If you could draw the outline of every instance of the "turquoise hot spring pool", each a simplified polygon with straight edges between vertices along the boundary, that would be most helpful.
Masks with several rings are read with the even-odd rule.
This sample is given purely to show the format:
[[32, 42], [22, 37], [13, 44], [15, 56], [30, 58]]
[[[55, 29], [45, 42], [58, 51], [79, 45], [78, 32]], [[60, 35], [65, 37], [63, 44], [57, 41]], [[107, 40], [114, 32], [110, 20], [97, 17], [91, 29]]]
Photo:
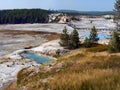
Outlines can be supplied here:
[[23, 53], [22, 55], [25, 59], [26, 58], [36, 61], [38, 63], [46, 64], [52, 62], [52, 59], [51, 59], [47, 57], [38, 55], [38, 54], [26, 52], [27, 53]]

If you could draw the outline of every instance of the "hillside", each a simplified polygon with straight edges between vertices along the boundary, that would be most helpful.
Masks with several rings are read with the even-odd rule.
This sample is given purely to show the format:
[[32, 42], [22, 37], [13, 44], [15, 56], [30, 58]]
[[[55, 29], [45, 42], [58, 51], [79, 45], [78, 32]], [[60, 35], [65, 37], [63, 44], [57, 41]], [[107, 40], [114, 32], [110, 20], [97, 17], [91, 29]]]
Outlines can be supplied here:
[[91, 15], [95, 16], [106, 15], [113, 15], [114, 13], [114, 11], [83, 11], [69, 10], [58, 10], [58, 12], [67, 13], [67, 14], [76, 15]]
[[28, 90], [119, 90], [120, 88], [120, 53], [115, 54], [113, 53], [108, 53], [106, 52], [107, 48], [107, 46], [99, 45], [96, 46], [91, 48], [85, 49], [87, 48], [83, 48], [75, 50], [74, 50], [63, 56], [58, 57], [58, 59], [57, 63], [55, 63], [48, 65], [43, 65], [42, 67], [34, 68], [32, 67], [21, 70], [18, 74], [17, 78], [18, 78], [17, 82], [12, 83], [6, 90], [23, 90], [21, 89]]
[[[62, 16], [62, 19], [65, 15], [63, 14], [67, 14], [69, 16], [84, 15], [88, 15], [92, 16], [91, 15], [95, 16], [98, 15], [96, 16], [103, 15], [114, 14], [114, 12], [112, 11], [100, 11], [102, 12], [98, 11], [83, 11], [67, 10], [58, 10], [54, 11], [56, 10], [52, 10], [36, 9], [15, 9], [11, 10], [0, 10], [0, 24], [17, 24], [32, 23], [48, 23], [49, 21], [49, 17], [50, 19], [49, 15], [52, 14], [53, 14], [54, 17], [52, 17], [57, 19], [54, 21], [59, 21], [59, 20]], [[60, 14], [59, 18], [57, 15], [56, 17], [56, 14]]]

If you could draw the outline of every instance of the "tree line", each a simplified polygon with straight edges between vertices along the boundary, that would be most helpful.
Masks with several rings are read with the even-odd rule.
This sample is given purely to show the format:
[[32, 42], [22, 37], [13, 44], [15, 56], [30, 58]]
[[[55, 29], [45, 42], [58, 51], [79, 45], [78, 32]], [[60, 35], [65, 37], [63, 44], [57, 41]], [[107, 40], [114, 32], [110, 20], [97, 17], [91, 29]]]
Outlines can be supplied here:
[[66, 48], [70, 49], [74, 49], [79, 47], [80, 46], [79, 35], [76, 29], [72, 30], [74, 31], [70, 33], [72, 34], [69, 35], [66, 27], [64, 27], [63, 31], [60, 37], [60, 41], [61, 39], [60, 44], [60, 45]]
[[[92, 29], [91, 29], [89, 37], [86, 37], [83, 43], [81, 44], [78, 31], [75, 29], [70, 33], [72, 34], [68, 34], [68, 31], [66, 27], [65, 26], [61, 34], [60, 39], [60, 45], [67, 49], [76, 49], [80, 47], [90, 48], [91, 47], [95, 46], [95, 44], [99, 44], [96, 42], [99, 40], [97, 32], [97, 29], [95, 27], [94, 25]], [[109, 43], [108, 46], [108, 51], [111, 52], [120, 52], [120, 38], [119, 34], [115, 31], [113, 31], [112, 35], [111, 33], [111, 38]]]
[[47, 23], [49, 20], [49, 13], [51, 13], [51, 11], [40, 9], [15, 9], [13, 10], [0, 10], [0, 24], [17, 24], [32, 23]]
[[[63, 31], [60, 37], [60, 45], [68, 49], [75, 49], [80, 47], [81, 45], [81, 43], [79, 39], [80, 39], [79, 36], [79, 34], [77, 30], [75, 29], [70, 33], [72, 34], [68, 34], [67, 29], [68, 28], [64, 27]], [[97, 35], [97, 31], [94, 25], [93, 28], [91, 30], [89, 37], [86, 37], [83, 44], [85, 45], [83, 46], [87, 48], [90, 47], [98, 41], [99, 39]]]

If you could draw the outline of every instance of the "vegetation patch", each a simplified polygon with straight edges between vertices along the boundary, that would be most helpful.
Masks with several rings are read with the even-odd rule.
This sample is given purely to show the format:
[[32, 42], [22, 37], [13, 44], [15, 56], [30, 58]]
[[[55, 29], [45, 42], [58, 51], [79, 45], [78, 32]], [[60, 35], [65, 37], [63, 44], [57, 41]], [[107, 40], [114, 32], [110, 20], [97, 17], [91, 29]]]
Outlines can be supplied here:
[[92, 47], [87, 49], [87, 51], [94, 52], [101, 52], [109, 50], [108, 49], [108, 45], [101, 45], [97, 44]]
[[[119, 90], [120, 86], [120, 75], [119, 77], [120, 71], [120, 57], [119, 55], [105, 54], [102, 52], [92, 53], [94, 52], [89, 52], [89, 49], [82, 49], [80, 50], [76, 50], [72, 52], [69, 53], [71, 54], [67, 54], [58, 58], [58, 63], [55, 64], [51, 66], [50, 65], [48, 70], [48, 66], [43, 66], [39, 68], [38, 72], [36, 74], [34, 69], [33, 71], [35, 72], [32, 72], [28, 69], [23, 70], [18, 73], [18, 83], [17, 83], [19, 86], [18, 90], [25, 86], [26, 90], [33, 90], [31, 89], [40, 90], [48, 90], [46, 89], [55, 90]], [[101, 47], [100, 45], [99, 47]]]
[[0, 19], [0, 24], [17, 24], [32, 23], [47, 23], [49, 20], [49, 15], [48, 14], [52, 12], [50, 11], [49, 11], [41, 9], [16, 9], [12, 10], [0, 10], [0, 17], [1, 21]]

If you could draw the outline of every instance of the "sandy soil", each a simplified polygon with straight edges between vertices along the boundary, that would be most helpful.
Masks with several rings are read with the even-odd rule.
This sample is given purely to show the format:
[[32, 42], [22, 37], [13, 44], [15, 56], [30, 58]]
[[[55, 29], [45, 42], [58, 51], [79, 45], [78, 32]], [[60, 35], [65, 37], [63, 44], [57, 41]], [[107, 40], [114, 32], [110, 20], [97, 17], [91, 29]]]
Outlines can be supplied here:
[[6, 30], [0, 30], [0, 58], [4, 57], [4, 55], [11, 53], [16, 50], [22, 49], [25, 48], [33, 47], [38, 46], [41, 44], [46, 42], [46, 41], [55, 39], [59, 37], [59, 34], [54, 33], [42, 32], [25, 31], [20, 31]]
[[66, 24], [58, 24], [54, 23], [51, 23], [47, 24], [12, 24], [4, 25], [0, 25], [0, 30], [21, 30], [34, 31], [39, 31], [50, 32], [54, 32], [61, 33], [62, 31], [65, 26], [70, 30], [68, 31], [72, 31], [73, 29]]
[[[48, 42], [46, 41], [57, 39], [59, 36], [59, 34], [46, 32], [30, 31], [21, 30], [23, 31], [6, 30], [0, 30], [0, 58], [1, 56], [0, 61], [0, 69], [1, 67], [0, 72], [0, 90], [1, 90], [1, 87], [6, 86], [7, 83], [12, 81], [16, 79], [16, 76], [19, 71], [23, 68], [28, 67], [34, 65], [34, 66], [39, 65], [35, 62], [25, 62], [21, 60], [13, 59], [15, 60], [7, 60], [1, 57], [4, 57], [5, 54], [5, 57], [11, 53], [12, 53], [17, 50], [20, 50], [24, 48], [29, 48], [30, 46], [30, 48], [38, 46], [43, 43]], [[13, 63], [14, 62], [16, 63]]]

